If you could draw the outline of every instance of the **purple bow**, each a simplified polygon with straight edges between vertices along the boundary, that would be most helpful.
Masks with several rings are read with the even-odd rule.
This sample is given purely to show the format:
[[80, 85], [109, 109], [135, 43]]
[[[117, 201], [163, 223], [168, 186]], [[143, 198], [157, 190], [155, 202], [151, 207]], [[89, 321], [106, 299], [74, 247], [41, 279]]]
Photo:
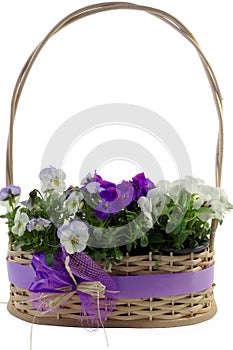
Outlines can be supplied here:
[[[83, 252], [77, 253], [71, 255], [62, 250], [55, 257], [53, 266], [47, 266], [45, 259], [45, 253], [34, 253], [32, 261], [32, 266], [37, 276], [29, 288], [31, 295], [31, 302], [34, 308], [43, 313], [50, 313], [58, 312], [57, 308], [52, 302], [52, 296], [57, 295], [64, 295], [64, 304], [58, 306], [66, 308], [65, 302], [77, 291], [81, 302], [81, 312], [82, 320], [90, 321], [90, 325], [95, 325], [99, 326], [100, 323], [105, 321], [107, 316], [114, 308], [117, 302], [118, 292], [117, 286], [113, 279], [97, 264]], [[88, 294], [77, 290], [77, 286], [83, 282], [100, 282], [105, 288], [104, 298], [100, 298], [99, 300]], [[72, 278], [65, 265], [68, 256], [69, 262], [69, 268], [74, 278]], [[66, 299], [66, 294], [68, 299]]]

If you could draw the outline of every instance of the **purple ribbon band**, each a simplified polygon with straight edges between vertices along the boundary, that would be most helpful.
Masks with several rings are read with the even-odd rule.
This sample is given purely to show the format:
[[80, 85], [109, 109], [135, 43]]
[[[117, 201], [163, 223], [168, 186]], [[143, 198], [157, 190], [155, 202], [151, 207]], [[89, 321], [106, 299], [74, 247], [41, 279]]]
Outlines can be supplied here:
[[156, 274], [140, 276], [115, 276], [114, 279], [116, 283], [119, 287], [120, 293], [119, 297], [124, 298], [142, 298], [163, 297], [176, 295], [189, 294], [202, 291], [212, 286], [213, 281], [214, 277], [214, 265], [209, 266], [211, 267], [198, 271], [194, 272], [190, 272], [169, 274]]
[[[214, 264], [209, 267], [200, 271], [170, 274], [155, 274], [136, 276], [116, 276], [112, 277], [118, 287], [120, 293], [116, 296], [119, 298], [143, 298], [162, 297], [176, 295], [196, 293], [209, 288], [212, 284], [214, 279]], [[7, 262], [9, 281], [20, 288], [29, 289], [36, 277], [36, 274], [32, 266], [25, 266], [7, 260]]]

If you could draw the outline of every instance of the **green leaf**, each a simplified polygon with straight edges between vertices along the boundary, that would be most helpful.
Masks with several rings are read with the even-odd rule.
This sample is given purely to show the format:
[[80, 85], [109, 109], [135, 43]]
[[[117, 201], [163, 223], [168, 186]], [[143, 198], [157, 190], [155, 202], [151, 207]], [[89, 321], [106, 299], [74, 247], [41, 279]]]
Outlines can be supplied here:
[[192, 195], [187, 192], [184, 190], [180, 192], [178, 200], [178, 205], [184, 210], [182, 211], [186, 211], [189, 205], [192, 198]]
[[171, 216], [171, 217], [168, 222], [166, 228], [166, 233], [168, 233], [168, 234], [174, 231], [175, 231], [176, 235], [179, 232], [180, 226], [181, 221], [183, 217], [183, 213], [178, 214], [178, 208], [174, 208], [174, 210]]
[[103, 250], [98, 250], [96, 249], [93, 253], [92, 255], [94, 260], [99, 261], [106, 259], [106, 252]]
[[21, 242], [14, 242], [13, 247], [16, 252], [18, 250], [22, 247], [23, 243]]
[[102, 238], [103, 233], [103, 229], [98, 227], [95, 227], [93, 231], [93, 234], [97, 240], [101, 240]]
[[126, 217], [130, 220], [131, 220], [135, 219], [138, 215], [138, 213], [126, 210]]
[[120, 249], [118, 248], [114, 248], [114, 256], [115, 260], [120, 261], [121, 261], [121, 260], [123, 257], [123, 255]]
[[111, 260], [106, 260], [105, 265], [104, 271], [105, 270], [107, 272], [111, 273], [112, 271], [112, 264]]
[[141, 247], [145, 247], [148, 246], [149, 242], [147, 235], [143, 235], [140, 239], [140, 241]]
[[126, 247], [126, 248], [129, 253], [132, 249], [132, 243], [131, 242], [127, 244]]
[[4, 215], [0, 215], [0, 218], [3, 219], [7, 218], [5, 213]]
[[14, 220], [14, 216], [13, 213], [9, 212], [1, 216], [1, 218], [5, 218], [8, 219], [12, 221]]
[[200, 208], [196, 211], [196, 215], [208, 213], [214, 213], [214, 210], [210, 208], [206, 207], [202, 207]]
[[48, 266], [52, 266], [54, 261], [54, 253], [48, 252], [46, 252], [45, 257], [45, 261]]
[[185, 241], [189, 233], [186, 231], [181, 231], [178, 236], [177, 239], [178, 239], [178, 243], [181, 244]]

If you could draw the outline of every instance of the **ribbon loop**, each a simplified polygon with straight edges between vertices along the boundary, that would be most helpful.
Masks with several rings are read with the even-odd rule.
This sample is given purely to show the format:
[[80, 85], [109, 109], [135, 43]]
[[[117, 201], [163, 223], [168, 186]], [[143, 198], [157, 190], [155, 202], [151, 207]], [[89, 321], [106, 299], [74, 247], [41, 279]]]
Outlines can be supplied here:
[[64, 307], [68, 300], [78, 292], [81, 304], [81, 316], [93, 325], [102, 325], [108, 315], [115, 307], [119, 292], [115, 281], [103, 269], [84, 253], [77, 253], [70, 255], [62, 249], [55, 257], [53, 266], [47, 266], [44, 253], [34, 253], [32, 261], [32, 266], [35, 272], [36, 277], [28, 289], [32, 292], [31, 297], [32, 305], [39, 311], [45, 313], [57, 313], [60, 307]]

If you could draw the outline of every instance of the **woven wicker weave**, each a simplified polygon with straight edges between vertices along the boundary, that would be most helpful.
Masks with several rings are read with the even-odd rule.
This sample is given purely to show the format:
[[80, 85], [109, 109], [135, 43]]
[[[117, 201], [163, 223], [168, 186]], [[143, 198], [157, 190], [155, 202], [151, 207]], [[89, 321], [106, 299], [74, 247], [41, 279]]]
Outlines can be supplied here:
[[[203, 321], [213, 316], [216, 311], [213, 294], [213, 286], [208, 289], [197, 293], [182, 295], [159, 298], [118, 299], [117, 304], [113, 312], [109, 315], [106, 323], [106, 327], [165, 327], [192, 324]], [[190, 272], [198, 271], [210, 266], [214, 263], [213, 252], [206, 251], [196, 254], [192, 253], [188, 255], [180, 256], [169, 256], [151, 255], [126, 257], [120, 263], [113, 266], [113, 275], [139, 275], [169, 273]], [[11, 290], [10, 299], [8, 306], [9, 311], [16, 316], [30, 322], [46, 324], [53, 324], [71, 326], [79, 326], [80, 318], [81, 305], [77, 294], [70, 298], [64, 307], [59, 310], [59, 313], [53, 314], [42, 315], [32, 307], [28, 290], [11, 285], [10, 290]], [[32, 253], [8, 251], [9, 261], [24, 265], [30, 265]], [[160, 262], [159, 268], [156, 268], [158, 258]]]
[[[124, 2], [114, 2], [88, 6], [72, 13], [59, 22], [48, 34], [35, 49], [28, 59], [17, 80], [12, 99], [10, 124], [7, 150], [6, 179], [7, 185], [13, 183], [13, 128], [19, 100], [28, 75], [32, 66], [43, 47], [51, 37], [67, 25], [92, 14], [109, 10], [126, 9], [143, 11], [158, 18], [172, 27], [193, 45], [199, 56], [211, 88], [219, 120], [219, 130], [216, 157], [216, 186], [221, 186], [223, 147], [222, 97], [215, 76], [212, 69], [191, 32], [178, 20], [166, 12], [152, 8]], [[117, 304], [113, 312], [108, 317], [106, 327], [166, 327], [193, 324], [209, 319], [216, 313], [216, 306], [213, 295], [213, 286], [208, 289], [197, 293], [158, 298], [118, 299]], [[160, 256], [156, 255], [125, 257], [120, 264], [115, 264], [112, 269], [114, 275], [142, 275], [164, 273], [171, 274], [175, 273], [188, 272], [192, 273], [206, 268], [213, 264], [215, 232], [218, 224], [214, 219], [211, 228], [211, 237], [210, 248], [201, 253], [181, 256], [165, 255]], [[17, 317], [27, 321], [43, 324], [74, 326], [80, 326], [80, 312], [81, 308], [78, 295], [74, 295], [57, 314], [39, 314], [32, 306], [30, 302], [30, 294], [28, 290], [21, 289], [11, 284], [10, 299], [8, 305], [9, 312]], [[30, 265], [33, 252], [9, 251], [9, 260], [22, 265]], [[155, 268], [159, 262], [159, 268]]]

